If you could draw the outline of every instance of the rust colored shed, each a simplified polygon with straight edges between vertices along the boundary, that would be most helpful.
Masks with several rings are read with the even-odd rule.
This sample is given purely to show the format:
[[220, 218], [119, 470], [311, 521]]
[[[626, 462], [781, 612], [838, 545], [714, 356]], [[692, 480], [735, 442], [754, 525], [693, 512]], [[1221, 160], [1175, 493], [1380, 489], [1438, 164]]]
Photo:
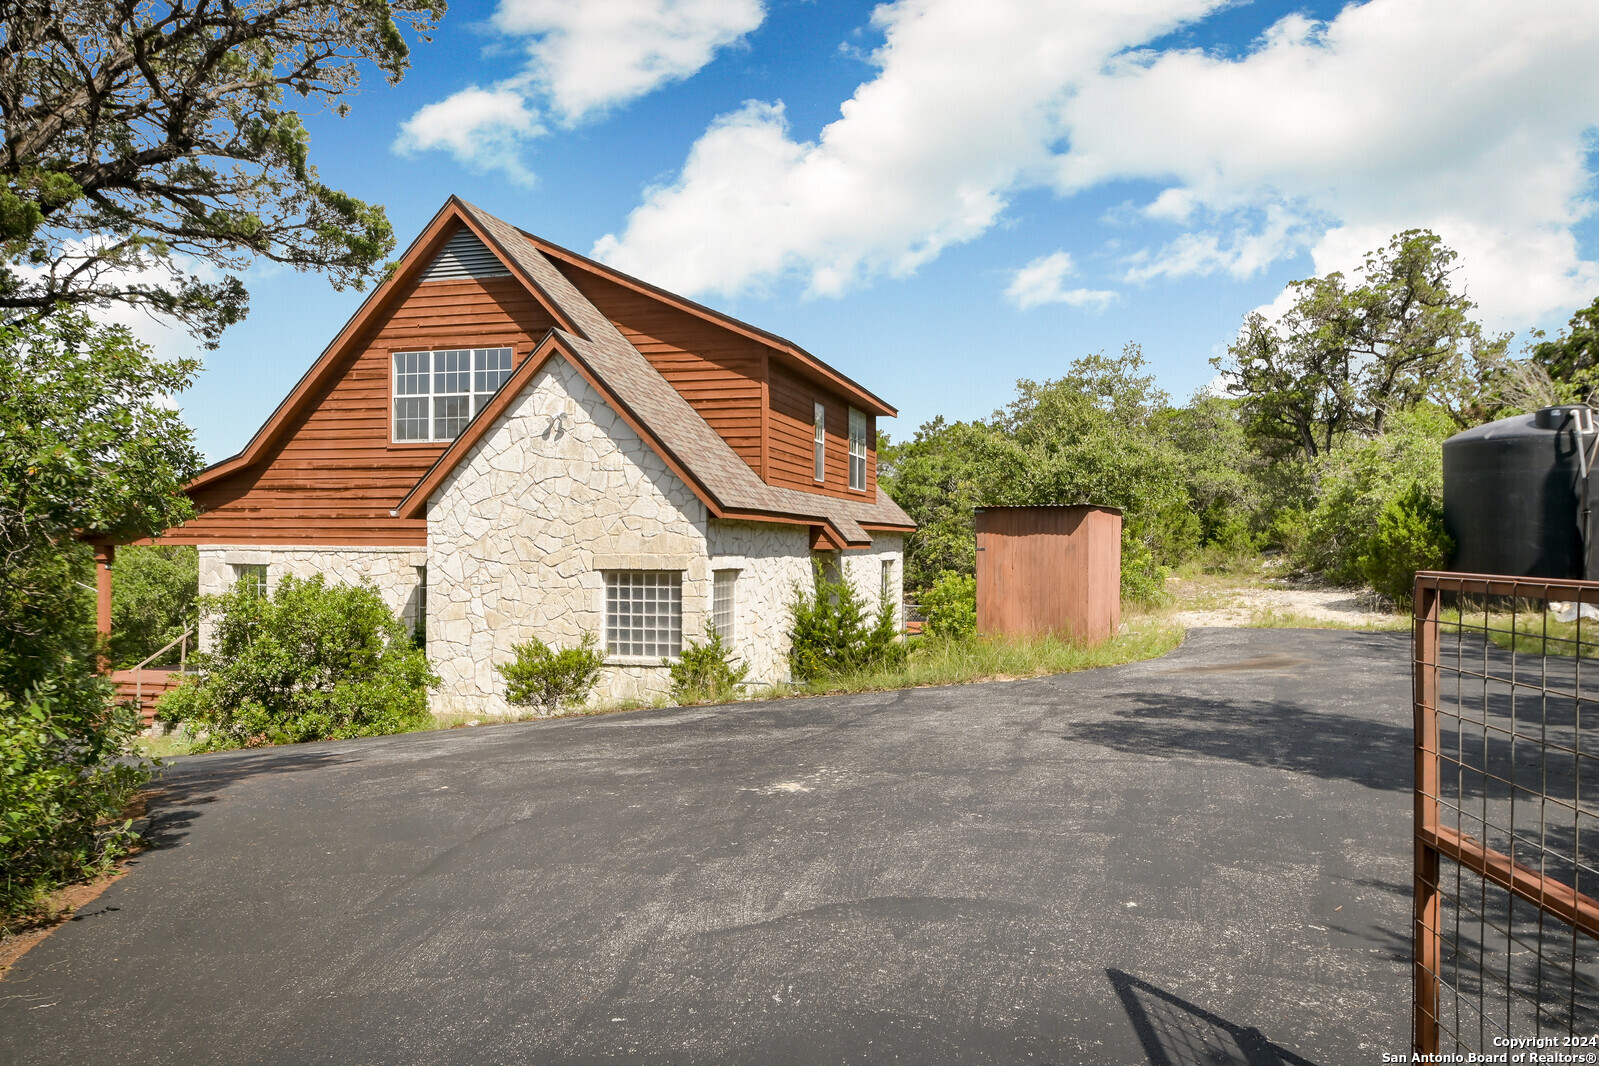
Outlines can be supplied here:
[[976, 586], [978, 631], [987, 634], [1030, 634], [1051, 632], [1096, 644], [1114, 634], [1120, 625], [1120, 560], [1121, 510], [1092, 505], [987, 507], [976, 509]]

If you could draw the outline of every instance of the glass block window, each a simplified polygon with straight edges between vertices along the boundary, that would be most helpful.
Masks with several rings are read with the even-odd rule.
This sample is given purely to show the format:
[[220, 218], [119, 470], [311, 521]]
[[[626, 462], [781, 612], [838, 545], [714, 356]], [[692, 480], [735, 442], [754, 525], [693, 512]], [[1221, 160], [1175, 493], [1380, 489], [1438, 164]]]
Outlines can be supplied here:
[[512, 349], [507, 347], [393, 353], [393, 440], [398, 441], [453, 441], [511, 375]]
[[731, 641], [734, 636], [734, 620], [735, 588], [738, 575], [738, 570], [716, 570], [713, 574], [713, 599], [712, 622], [718, 634], [726, 641]]
[[849, 487], [853, 490], [865, 490], [867, 482], [867, 454], [868, 420], [863, 412], [850, 407], [849, 412]]
[[232, 568], [234, 572], [236, 586], [241, 586], [247, 591], [260, 596], [265, 596], [267, 592], [267, 564], [235, 564]]
[[606, 573], [606, 651], [613, 655], [656, 658], [679, 656], [681, 651], [682, 628], [681, 573], [676, 571], [617, 571]]
[[813, 409], [814, 475], [814, 481], [823, 483], [825, 475], [824, 461], [825, 457], [825, 406], [819, 402], [813, 402]]

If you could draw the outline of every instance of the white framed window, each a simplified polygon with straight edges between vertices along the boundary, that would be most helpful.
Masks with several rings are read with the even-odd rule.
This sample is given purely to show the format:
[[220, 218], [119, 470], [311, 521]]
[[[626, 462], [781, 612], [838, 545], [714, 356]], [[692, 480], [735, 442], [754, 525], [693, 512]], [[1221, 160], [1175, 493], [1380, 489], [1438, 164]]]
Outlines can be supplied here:
[[813, 402], [814, 480], [819, 483], [825, 480], [825, 406], [820, 402]]
[[894, 560], [888, 559], [882, 561], [881, 570], [880, 604], [889, 605], [889, 609], [894, 611], [897, 617], [897, 606], [893, 601], [892, 595], [894, 570]]
[[734, 639], [735, 597], [736, 583], [739, 571], [731, 569], [713, 571], [713, 599], [712, 622], [718, 634], [728, 643]]
[[452, 441], [509, 377], [512, 369], [512, 348], [491, 348], [393, 352], [393, 416], [392, 439], [397, 442]]
[[247, 591], [257, 596], [266, 596], [268, 591], [267, 582], [267, 565], [260, 563], [255, 564], [234, 564], [232, 568], [234, 572], [235, 584], [242, 587]]
[[680, 654], [682, 643], [681, 573], [677, 571], [611, 571], [605, 573], [606, 591], [606, 651], [611, 655], [652, 658], [674, 657]]
[[868, 421], [864, 412], [849, 408], [849, 489], [865, 491], [867, 482], [867, 453]]

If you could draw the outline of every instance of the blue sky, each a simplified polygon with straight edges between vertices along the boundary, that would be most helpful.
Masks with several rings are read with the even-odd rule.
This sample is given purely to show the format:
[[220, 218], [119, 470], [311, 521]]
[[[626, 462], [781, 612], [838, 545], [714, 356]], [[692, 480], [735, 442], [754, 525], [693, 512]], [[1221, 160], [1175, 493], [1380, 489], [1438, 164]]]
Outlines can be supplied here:
[[[1007, 402], [1016, 379], [1057, 377], [1074, 357], [1136, 341], [1174, 397], [1202, 388], [1245, 313], [1278, 301], [1288, 280], [1357, 265], [1363, 253], [1404, 227], [1431, 226], [1461, 253], [1465, 281], [1492, 329], [1556, 328], [1599, 293], [1599, 229], [1592, 214], [1599, 149], [1599, 5], [1591, 1], [1377, 0], [1351, 5], [1179, 0], [907, 0], [883, 5], [779, 0], [456, 0], [433, 42], [415, 46], [412, 71], [397, 88], [370, 76], [346, 119], [311, 116], [312, 157], [326, 182], [386, 206], [403, 248], [452, 192], [529, 230], [789, 337], [900, 407], [886, 429], [898, 439], [935, 415], [971, 419]], [[248, 272], [252, 314], [228, 333], [181, 404], [210, 460], [238, 451], [360, 303], [360, 294], [334, 292], [321, 276], [262, 266]], [[142, 323], [136, 328], [165, 352], [185, 349], [181, 335]]]

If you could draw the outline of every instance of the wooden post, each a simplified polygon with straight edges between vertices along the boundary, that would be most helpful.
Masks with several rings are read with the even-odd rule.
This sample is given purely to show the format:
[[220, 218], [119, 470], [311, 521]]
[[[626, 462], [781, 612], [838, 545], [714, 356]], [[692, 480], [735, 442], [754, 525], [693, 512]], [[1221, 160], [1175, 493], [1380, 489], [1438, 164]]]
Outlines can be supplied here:
[[[95, 560], [97, 603], [97, 630], [102, 640], [109, 640], [112, 628], [112, 577], [111, 568], [114, 561], [115, 549], [112, 544], [95, 545]], [[102, 672], [110, 672], [110, 662], [108, 656], [102, 655], [100, 666]]]
[[1439, 620], [1440, 592], [1435, 579], [1418, 576], [1414, 589], [1413, 713], [1414, 717], [1414, 888], [1413, 963], [1414, 999], [1413, 1029], [1414, 1051], [1432, 1055], [1439, 1051], [1439, 969], [1441, 961], [1441, 912], [1439, 888], [1440, 863], [1438, 850], [1432, 845], [1440, 825], [1439, 726], [1438, 721]]

